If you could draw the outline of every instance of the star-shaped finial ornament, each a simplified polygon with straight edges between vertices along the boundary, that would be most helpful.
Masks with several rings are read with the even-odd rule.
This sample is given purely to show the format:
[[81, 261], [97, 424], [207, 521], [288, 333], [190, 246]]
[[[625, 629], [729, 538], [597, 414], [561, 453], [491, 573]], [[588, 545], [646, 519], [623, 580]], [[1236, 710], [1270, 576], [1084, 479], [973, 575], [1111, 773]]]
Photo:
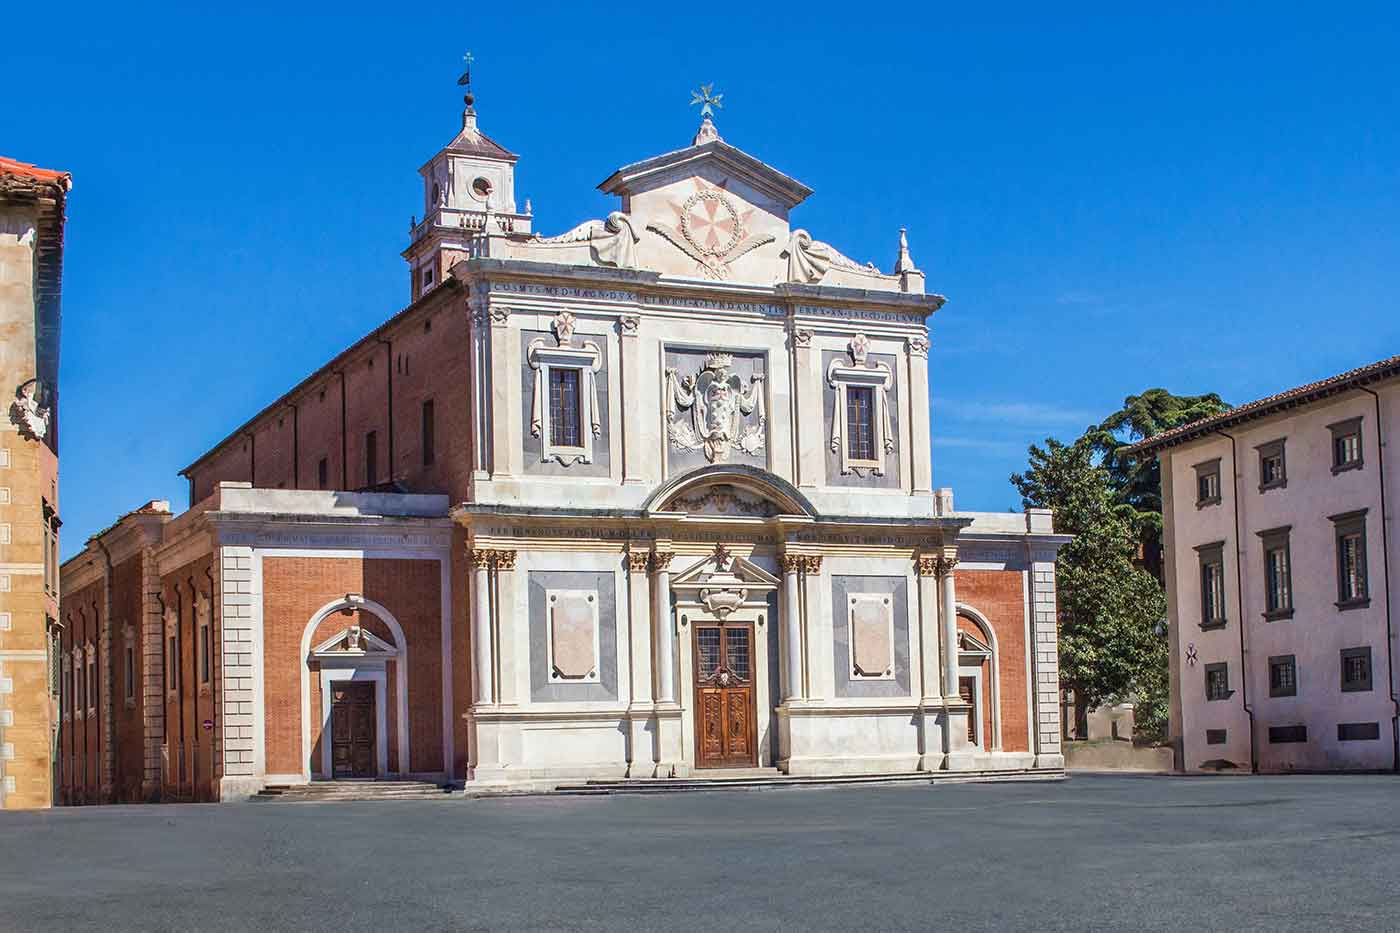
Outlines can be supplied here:
[[712, 116], [714, 109], [722, 109], [722, 100], [723, 94], [713, 94], [714, 83], [701, 85], [699, 91], [692, 91], [692, 98], [690, 105], [701, 105], [701, 116]]

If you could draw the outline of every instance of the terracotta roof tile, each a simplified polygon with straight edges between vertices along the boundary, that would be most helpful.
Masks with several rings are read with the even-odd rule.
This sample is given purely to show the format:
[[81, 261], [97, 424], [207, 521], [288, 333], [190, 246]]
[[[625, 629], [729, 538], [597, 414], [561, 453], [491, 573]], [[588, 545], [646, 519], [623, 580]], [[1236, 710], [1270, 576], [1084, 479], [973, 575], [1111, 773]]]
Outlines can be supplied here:
[[1400, 355], [1392, 357], [1314, 382], [1293, 388], [1237, 407], [1217, 415], [1180, 426], [1145, 439], [1131, 446], [1130, 451], [1139, 458], [1153, 454], [1162, 449], [1178, 445], [1224, 428], [1328, 397], [1371, 383], [1400, 374]]
[[70, 175], [65, 172], [40, 168], [30, 164], [0, 156], [0, 174], [25, 176], [40, 181], [62, 181], [66, 185]]

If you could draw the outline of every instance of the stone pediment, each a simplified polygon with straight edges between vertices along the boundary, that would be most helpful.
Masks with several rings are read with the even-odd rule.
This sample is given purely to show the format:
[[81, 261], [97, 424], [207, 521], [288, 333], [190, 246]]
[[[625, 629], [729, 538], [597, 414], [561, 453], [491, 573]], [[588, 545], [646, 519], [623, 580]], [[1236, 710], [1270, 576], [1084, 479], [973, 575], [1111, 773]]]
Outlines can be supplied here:
[[351, 625], [314, 647], [311, 653], [314, 658], [385, 657], [395, 657], [398, 653], [396, 648], [358, 625]]
[[732, 554], [720, 543], [711, 554], [672, 579], [671, 586], [674, 591], [694, 599], [714, 615], [723, 618], [742, 606], [763, 603], [767, 592], [777, 589], [780, 581], [762, 568], [743, 558]]

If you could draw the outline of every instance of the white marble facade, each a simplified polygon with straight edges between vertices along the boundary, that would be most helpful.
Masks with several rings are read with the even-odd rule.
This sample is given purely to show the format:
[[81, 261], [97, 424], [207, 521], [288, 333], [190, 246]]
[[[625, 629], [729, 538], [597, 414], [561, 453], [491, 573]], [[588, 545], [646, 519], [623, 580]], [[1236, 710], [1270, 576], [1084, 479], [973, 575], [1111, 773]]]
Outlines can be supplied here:
[[969, 704], [959, 693], [956, 565], [976, 518], [939, 507], [930, 463], [929, 318], [945, 300], [926, 291], [902, 231], [891, 228], [892, 272], [856, 262], [791, 223], [789, 214], [812, 192], [800, 183], [721, 140], [708, 116], [691, 146], [618, 169], [599, 186], [620, 200], [615, 211], [556, 236], [534, 234], [532, 211], [515, 212], [514, 157], [483, 136], [469, 111], [462, 135], [423, 169], [427, 214], [406, 254], [416, 286], [451, 275], [465, 286], [472, 318], [472, 475], [468, 500], [451, 511], [469, 546], [472, 692], [468, 721], [469, 779], [486, 784], [541, 783], [586, 777], [666, 777], [724, 768], [774, 767], [795, 775], [1061, 767], [1055, 692], [1053, 593], [1054, 536], [1047, 516], [996, 527], [980, 543], [1000, 554], [994, 568], [1025, 578], [1026, 752], [1003, 753], [979, 725], [969, 742]]

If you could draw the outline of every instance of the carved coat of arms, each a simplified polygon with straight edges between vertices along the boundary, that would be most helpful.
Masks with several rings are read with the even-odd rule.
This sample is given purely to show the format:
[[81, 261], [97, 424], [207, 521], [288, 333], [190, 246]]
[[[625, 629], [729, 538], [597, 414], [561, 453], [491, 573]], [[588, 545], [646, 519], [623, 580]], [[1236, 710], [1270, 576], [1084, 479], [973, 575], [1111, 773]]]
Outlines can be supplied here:
[[730, 198], [723, 182], [716, 185], [696, 176], [696, 191], [685, 199], [670, 206], [677, 213], [675, 226], [654, 222], [647, 227], [663, 236], [666, 240], [696, 261], [697, 271], [716, 279], [727, 278], [729, 264], [755, 248], [774, 241], [775, 237], [767, 234], [750, 235], [747, 224], [754, 212], [753, 208], [740, 210]]
[[709, 353], [700, 372], [681, 378], [673, 367], [666, 370], [667, 434], [675, 448], [681, 450], [702, 450], [710, 463], [725, 462], [734, 449], [754, 457], [765, 443], [766, 417], [763, 400], [762, 374], [751, 377], [747, 385], [732, 371], [733, 359], [730, 353]]

